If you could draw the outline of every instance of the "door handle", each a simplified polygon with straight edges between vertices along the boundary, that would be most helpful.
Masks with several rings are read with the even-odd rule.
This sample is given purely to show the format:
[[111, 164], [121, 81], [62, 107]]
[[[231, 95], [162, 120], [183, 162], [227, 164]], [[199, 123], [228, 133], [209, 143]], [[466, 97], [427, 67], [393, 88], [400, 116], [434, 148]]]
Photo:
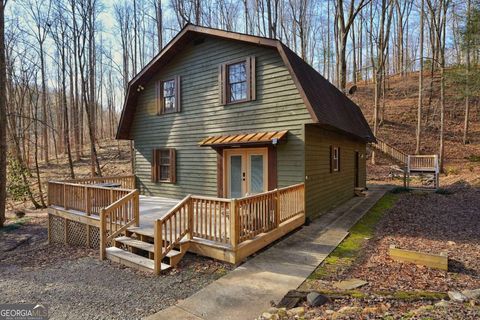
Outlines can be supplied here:
[[245, 181], [245, 172], [242, 173], [243, 181]]

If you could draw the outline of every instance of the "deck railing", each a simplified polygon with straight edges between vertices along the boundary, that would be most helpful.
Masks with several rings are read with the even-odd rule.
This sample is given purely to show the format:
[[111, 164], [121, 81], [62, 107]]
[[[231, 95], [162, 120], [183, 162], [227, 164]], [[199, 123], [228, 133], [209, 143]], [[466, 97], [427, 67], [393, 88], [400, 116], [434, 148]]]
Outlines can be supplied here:
[[409, 172], [420, 171], [432, 172], [439, 173], [438, 155], [409, 155], [408, 158], [408, 164], [407, 162]]
[[222, 243], [229, 243], [230, 239], [230, 216], [231, 200], [229, 199], [210, 197], [192, 196], [191, 198], [193, 209], [193, 236]]
[[162, 218], [155, 221], [155, 247], [157, 251], [154, 255], [160, 258], [157, 262], [159, 268], [162, 258], [186, 236], [198, 238], [229, 245], [233, 247], [260, 234], [274, 230], [282, 223], [300, 214], [304, 214], [304, 183], [291, 186], [237, 199], [229, 199], [188, 195]]
[[278, 190], [274, 190], [264, 193], [237, 199], [235, 208], [236, 208], [235, 216], [238, 222], [238, 243], [251, 239], [258, 235], [258, 234], [270, 231], [277, 227], [279, 223], [278, 196]]
[[280, 216], [280, 223], [281, 223], [301, 213], [304, 213], [305, 208], [304, 207], [304, 185], [302, 184], [295, 185], [279, 189], [278, 188], [278, 193], [279, 201], [278, 201]]
[[103, 260], [105, 256], [106, 245], [114, 240], [119, 235], [125, 232], [128, 227], [139, 225], [139, 194], [138, 190], [97, 186], [89, 183], [112, 182], [110, 183], [123, 181], [125, 186], [129, 186], [129, 178], [121, 177], [114, 179], [108, 177], [104, 178], [81, 179], [75, 182], [67, 181], [48, 181], [48, 205], [71, 211], [74, 210], [92, 218], [100, 220], [100, 256]]
[[128, 189], [112, 188], [102, 187], [93, 185], [56, 181], [48, 181], [48, 205], [51, 205], [61, 207], [66, 210], [74, 210], [82, 212], [88, 215], [99, 215], [102, 208], [104, 208], [123, 197], [132, 191]]
[[131, 190], [135, 189], [135, 175], [125, 175], [121, 176], [117, 176], [95, 177], [75, 179], [67, 180], [63, 181], [76, 184], [96, 184], [105, 183], [120, 184], [122, 188], [127, 189], [131, 189]]
[[154, 267], [155, 273], [159, 274], [161, 269], [161, 262], [163, 259], [174, 247], [179, 245], [182, 240], [187, 234], [191, 237], [193, 213], [192, 212], [193, 208], [192, 205], [191, 196], [189, 195], [168, 212], [163, 218], [155, 220], [154, 229]]
[[372, 143], [371, 146], [386, 154], [395, 159], [404, 165], [407, 164], [407, 159], [408, 155], [400, 150], [396, 148], [377, 138], [377, 142], [376, 144]]

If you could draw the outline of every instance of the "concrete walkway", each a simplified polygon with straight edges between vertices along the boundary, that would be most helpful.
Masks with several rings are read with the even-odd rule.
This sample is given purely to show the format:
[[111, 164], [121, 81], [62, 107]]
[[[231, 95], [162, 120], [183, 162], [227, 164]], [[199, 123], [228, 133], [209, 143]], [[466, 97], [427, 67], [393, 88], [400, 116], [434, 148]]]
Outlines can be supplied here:
[[308, 226], [304, 226], [299, 230], [251, 259], [225, 276], [214, 282], [188, 298], [147, 318], [148, 320], [167, 319], [180, 319], [237, 320], [254, 319], [270, 307], [270, 301], [278, 302], [289, 290], [298, 288], [304, 281], [341, 241], [348, 235], [348, 231], [387, 191], [383, 188], [376, 187], [369, 190], [366, 197], [356, 197], [317, 219]]

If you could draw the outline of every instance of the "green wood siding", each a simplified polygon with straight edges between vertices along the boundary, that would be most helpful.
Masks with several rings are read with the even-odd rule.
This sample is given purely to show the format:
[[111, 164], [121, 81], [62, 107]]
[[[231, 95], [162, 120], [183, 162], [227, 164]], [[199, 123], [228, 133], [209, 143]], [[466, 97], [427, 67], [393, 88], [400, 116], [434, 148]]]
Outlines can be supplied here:
[[[198, 147], [198, 142], [208, 136], [249, 132], [289, 130], [287, 143], [278, 146], [277, 156], [278, 186], [285, 186], [304, 181], [304, 124], [313, 122], [301, 98], [287, 69], [276, 50], [234, 41], [212, 38], [206, 38], [205, 42], [196, 45], [190, 44], [156, 77], [143, 85], [145, 89], [139, 96], [132, 128], [132, 135], [135, 145], [135, 171], [138, 185], [144, 194], [168, 197], [183, 198], [186, 194], [217, 195], [217, 174], [216, 153], [212, 148]], [[218, 66], [222, 63], [251, 55], [256, 56], [256, 89], [257, 97], [256, 101], [223, 106], [219, 102]], [[181, 75], [181, 113], [156, 116], [155, 80], [167, 79], [177, 75]], [[177, 149], [177, 180], [175, 184], [151, 182], [151, 168], [152, 148], [169, 147]]]
[[[350, 139], [343, 135], [323, 129], [314, 125], [307, 125], [305, 128], [305, 173], [307, 178], [305, 182], [306, 188], [306, 211], [308, 216], [315, 217], [349, 199], [354, 196], [354, 185], [355, 181], [354, 172], [354, 163], [355, 151], [358, 151], [360, 155], [359, 164], [359, 186], [364, 187], [366, 183], [366, 166], [365, 153], [366, 147], [365, 143]], [[332, 145], [340, 147], [340, 171], [336, 172], [330, 172], [330, 146]]]

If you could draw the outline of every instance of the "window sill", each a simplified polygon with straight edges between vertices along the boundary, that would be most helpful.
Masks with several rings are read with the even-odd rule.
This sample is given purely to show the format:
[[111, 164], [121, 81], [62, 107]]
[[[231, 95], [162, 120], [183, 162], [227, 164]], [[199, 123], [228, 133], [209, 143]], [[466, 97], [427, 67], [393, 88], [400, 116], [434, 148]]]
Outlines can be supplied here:
[[173, 184], [177, 183], [169, 180], [159, 180], [154, 182], [157, 184], [159, 183], [164, 184]]
[[242, 100], [231, 102], [227, 102], [229, 103], [224, 104], [224, 106], [234, 105], [253, 101], [255, 100], [251, 100], [245, 99], [247, 100]]

